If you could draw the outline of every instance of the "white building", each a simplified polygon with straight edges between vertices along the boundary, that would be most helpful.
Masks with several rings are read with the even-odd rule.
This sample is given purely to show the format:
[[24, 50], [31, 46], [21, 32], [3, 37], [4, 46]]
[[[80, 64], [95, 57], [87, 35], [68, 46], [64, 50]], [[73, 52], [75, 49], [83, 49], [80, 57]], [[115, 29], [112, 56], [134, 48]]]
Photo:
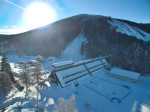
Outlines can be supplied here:
[[122, 80], [130, 81], [134, 83], [138, 81], [140, 77], [140, 74], [135, 72], [125, 70], [117, 68], [112, 68], [109, 72], [109, 76], [110, 76], [121, 79]]
[[67, 68], [73, 65], [74, 63], [72, 60], [70, 61], [66, 61], [52, 64], [52, 69], [57, 71], [58, 70], [66, 69]]
[[75, 83], [77, 82], [84, 77], [89, 76], [89, 75], [92, 76], [92, 73], [98, 71], [102, 69], [106, 69], [109, 68], [109, 65], [105, 59], [106, 58], [101, 57], [99, 58], [83, 60], [78, 62], [68, 61], [57, 63], [52, 64], [52, 70], [50, 78], [51, 76], [51, 82], [57, 82], [62, 86], [60, 87], [65, 87]]

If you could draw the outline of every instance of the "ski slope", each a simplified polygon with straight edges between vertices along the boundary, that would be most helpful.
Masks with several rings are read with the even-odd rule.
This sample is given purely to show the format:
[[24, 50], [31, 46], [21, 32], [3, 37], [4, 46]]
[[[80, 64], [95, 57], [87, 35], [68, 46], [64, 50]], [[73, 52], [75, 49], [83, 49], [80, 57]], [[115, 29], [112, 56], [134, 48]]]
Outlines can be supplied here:
[[68, 45], [62, 54], [61, 57], [67, 60], [70, 60], [77, 61], [81, 60], [86, 56], [82, 55], [81, 55], [80, 51], [82, 43], [82, 42], [86, 42], [87, 41], [85, 36], [83, 32], [81, 31], [79, 35]]
[[108, 19], [108, 23], [109, 23], [113, 26], [117, 27], [116, 31], [122, 33], [122, 34], [126, 34], [130, 36], [137, 37], [135, 38], [140, 39], [146, 41], [150, 41], [150, 34], [138, 28], [123, 22], [116, 20], [109, 21]]

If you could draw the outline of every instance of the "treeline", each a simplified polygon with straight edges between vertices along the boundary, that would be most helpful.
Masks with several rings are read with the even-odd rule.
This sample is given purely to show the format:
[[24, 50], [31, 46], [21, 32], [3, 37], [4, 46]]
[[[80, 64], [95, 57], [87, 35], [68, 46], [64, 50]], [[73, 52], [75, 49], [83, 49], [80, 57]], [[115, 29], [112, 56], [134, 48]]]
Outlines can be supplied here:
[[150, 73], [150, 42], [146, 42], [142, 40], [140, 40], [135, 37], [130, 36], [116, 32], [116, 28], [118, 27], [111, 28], [113, 27], [106, 21], [112, 19], [110, 18], [107, 19], [102, 17], [100, 20], [95, 18], [94, 22], [97, 24], [93, 24], [92, 19], [90, 20], [92, 21], [87, 21], [84, 27], [84, 33], [86, 36], [88, 40], [88, 43], [83, 41], [81, 49], [81, 54], [86, 53], [87, 58], [91, 58], [101, 56], [105, 56], [111, 54], [113, 55], [112, 59], [108, 61], [114, 66], [115, 66], [130, 70], [138, 72], [145, 74], [146, 73]]
[[11, 69], [9, 61], [8, 61], [6, 56], [4, 52], [1, 59], [0, 68], [0, 95], [4, 95], [3, 96], [5, 99], [6, 97], [7, 92], [11, 90], [14, 86], [13, 87], [13, 82], [15, 82], [15, 80], [12, 72]]

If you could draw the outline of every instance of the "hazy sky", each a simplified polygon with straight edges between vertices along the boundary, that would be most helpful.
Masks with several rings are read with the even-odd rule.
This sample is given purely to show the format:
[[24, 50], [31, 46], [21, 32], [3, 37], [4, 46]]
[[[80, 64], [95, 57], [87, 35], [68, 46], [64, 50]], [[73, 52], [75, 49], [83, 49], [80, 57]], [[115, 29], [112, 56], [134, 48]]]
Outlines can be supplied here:
[[124, 19], [136, 22], [143, 23], [150, 23], [150, 0], [0, 0], [0, 33], [14, 33], [19, 32], [30, 29], [30, 25], [28, 23], [25, 19], [24, 14], [25, 14], [25, 10], [32, 2], [37, 1], [43, 2], [47, 4], [52, 7], [55, 12], [56, 18], [52, 21], [60, 20], [60, 19], [68, 17], [79, 14], [94, 14], [99, 15], [110, 16], [116, 18]]

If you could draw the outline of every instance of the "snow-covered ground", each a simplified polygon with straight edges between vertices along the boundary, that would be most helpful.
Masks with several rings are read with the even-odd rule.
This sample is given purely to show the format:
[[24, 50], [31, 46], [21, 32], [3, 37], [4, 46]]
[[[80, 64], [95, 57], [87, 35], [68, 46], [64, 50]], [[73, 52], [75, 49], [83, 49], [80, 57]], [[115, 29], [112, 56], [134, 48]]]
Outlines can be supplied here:
[[[25, 96], [25, 91], [19, 92], [19, 91], [15, 89], [9, 93], [7, 97], [8, 99], [4, 101], [5, 100], [0, 100], [0, 110], [6, 107], [6, 112], [12, 111], [18, 112], [19, 110], [18, 108], [21, 104], [23, 108], [21, 111], [26, 112], [34, 112], [36, 109], [36, 104], [37, 94], [38, 92], [39, 100], [39, 108], [44, 110], [47, 112], [51, 112], [55, 103], [56, 103], [58, 98], [62, 97], [66, 98], [70, 98], [73, 93], [76, 97], [76, 101], [79, 112], [150, 112], [150, 76], [145, 77], [141, 77], [139, 81], [137, 83], [133, 83], [121, 80], [108, 76], [108, 70], [104, 69], [92, 73], [92, 77], [91, 75], [81, 78], [78, 82], [79, 86], [75, 87], [74, 84], [71, 85], [67, 87], [63, 88], [54, 84], [51, 84], [43, 88], [39, 88], [38, 89], [36, 85], [30, 87], [30, 89], [27, 93], [26, 99]], [[19, 58], [17, 55], [9, 55], [7, 56], [11, 64], [12, 69], [16, 74], [16, 78], [18, 77], [19, 73], [19, 62], [22, 61], [29, 61], [37, 58], [33, 56], [24, 56]], [[44, 58], [45, 60], [42, 64], [45, 72], [46, 71], [51, 71], [51, 65], [54, 63], [60, 62], [66, 60], [62, 58], [49, 57], [48, 58]], [[91, 105], [88, 109], [85, 105], [87, 104]], [[45, 78], [47, 78], [48, 74], [45, 74]], [[121, 103], [118, 102], [118, 99], [121, 100]], [[125, 88], [128, 86], [130, 88]]]
[[119, 32], [123, 33], [124, 34], [128, 34], [126, 35], [132, 36], [145, 41], [150, 41], [150, 34], [138, 28], [128, 24], [120, 21], [118, 20], [111, 20], [113, 21], [109, 21], [107, 22], [114, 26], [118, 26], [117, 27], [116, 31]]
[[[31, 111], [35, 111], [36, 109], [35, 105], [37, 94], [37, 90], [35, 86], [30, 86], [30, 89], [27, 94], [26, 99], [25, 96], [25, 90], [21, 92], [16, 89], [15, 89], [8, 94], [7, 99], [8, 100], [5, 100], [1, 98], [0, 99], [0, 110], [4, 108], [6, 108], [6, 111], [17, 111], [15, 112], [19, 111], [18, 108], [21, 104], [23, 107], [22, 111], [30, 112]], [[8, 59], [10, 62], [11, 68], [14, 73], [14, 75], [17, 81], [18, 79], [20, 70], [20, 66], [19, 62], [28, 62], [32, 60], [34, 60], [37, 58], [34, 56], [26, 56], [18, 57], [17, 55], [13, 54], [9, 55], [7, 55]], [[46, 79], [49, 75], [50, 70], [51, 72], [51, 67], [52, 63], [59, 62], [60, 58], [50, 57], [46, 58], [43, 59], [46, 60], [42, 63], [43, 69], [45, 72], [44, 76]], [[53, 98], [50, 98], [49, 97], [48, 102], [49, 105], [54, 104]], [[1, 60], [1, 55], [0, 57], [0, 62]], [[41, 97], [40, 95], [39, 93], [39, 97]]]
[[[150, 110], [150, 87], [148, 83], [149, 83], [150, 77], [145, 78], [141, 78], [141, 80], [137, 83], [135, 84], [124, 81], [119, 80], [108, 76], [101, 77], [108, 81], [119, 84], [118, 85], [118, 88], [114, 87], [116, 86], [108, 83], [103, 83], [102, 85], [98, 85], [103, 87], [100, 89], [104, 89], [105, 90], [98, 91], [98, 89], [97, 88], [95, 93], [94, 89], [96, 88], [91, 89], [80, 86], [78, 91], [79, 95], [76, 96], [77, 100], [77, 103], [79, 103], [79, 110], [82, 112], [86, 111], [87, 112], [95, 111], [102, 112], [140, 112], [149, 112]], [[104, 96], [103, 96], [107, 89], [108, 94], [109, 97], [109, 94], [116, 93], [117, 98], [118, 97], [122, 95], [126, 95], [126, 89], [122, 90], [121, 86], [119, 89], [119, 85], [128, 85], [130, 87], [131, 91], [129, 95], [123, 99], [121, 103], [113, 102], [112, 102], [107, 98]], [[88, 103], [91, 105], [91, 110], [90, 110], [83, 108], [86, 101]], [[100, 73], [95, 73], [98, 75], [100, 75]], [[101, 82], [98, 83], [101, 84]], [[104, 93], [103, 94], [99, 94], [102, 93]], [[121, 92], [124, 91], [123, 93]]]
[[[60, 88], [60, 86], [52, 85], [51, 87], [41, 91], [42, 95], [47, 97], [51, 96], [53, 97], [55, 102], [56, 102], [58, 97], [62, 97], [69, 98], [72, 94], [76, 94], [76, 99], [77, 105], [79, 112], [121, 112], [149, 112], [150, 110], [150, 81], [149, 83], [150, 77], [141, 77], [141, 78], [138, 83], [133, 83], [116, 79], [107, 75], [108, 71], [104, 69], [100, 71], [92, 74], [94, 75], [80, 79], [78, 88], [73, 85], [70, 86], [65, 88]], [[84, 104], [90, 104], [90, 109], [86, 108]], [[122, 103], [118, 103], [118, 99], [120, 99]], [[126, 86], [130, 87], [128, 88], [124, 87]], [[111, 99], [115, 98], [114, 99], [114, 100]]]

